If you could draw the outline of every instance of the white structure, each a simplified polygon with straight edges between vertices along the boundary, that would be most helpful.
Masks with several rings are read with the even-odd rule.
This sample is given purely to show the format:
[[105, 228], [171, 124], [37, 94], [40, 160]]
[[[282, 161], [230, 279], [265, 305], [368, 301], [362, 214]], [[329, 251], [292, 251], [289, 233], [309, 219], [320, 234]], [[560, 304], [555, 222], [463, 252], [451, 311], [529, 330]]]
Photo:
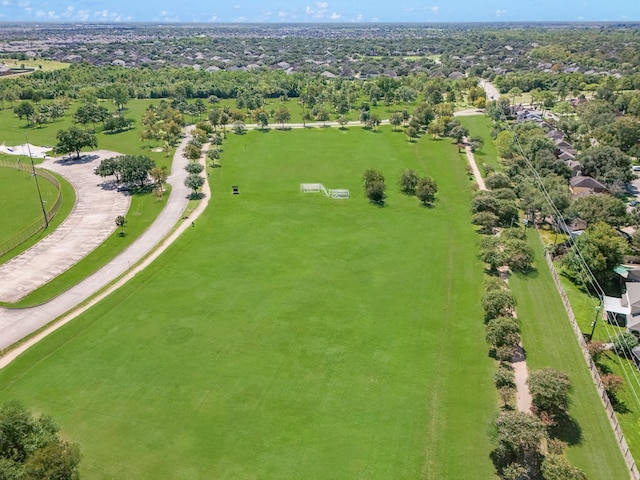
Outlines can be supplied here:
[[329, 190], [329, 196], [330, 198], [339, 199], [346, 199], [350, 198], [350, 194], [349, 190], [343, 189], [333, 189]]
[[350, 194], [349, 190], [343, 189], [333, 189], [327, 190], [323, 184], [317, 183], [304, 183], [300, 185], [300, 191], [303, 193], [324, 193], [326, 197], [337, 199], [346, 199], [350, 198]]

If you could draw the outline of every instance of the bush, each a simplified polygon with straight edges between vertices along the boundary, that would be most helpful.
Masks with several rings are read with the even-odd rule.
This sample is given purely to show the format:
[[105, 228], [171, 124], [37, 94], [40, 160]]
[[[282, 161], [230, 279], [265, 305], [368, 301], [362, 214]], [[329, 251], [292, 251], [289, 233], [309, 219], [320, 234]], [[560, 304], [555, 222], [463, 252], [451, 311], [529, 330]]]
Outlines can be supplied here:
[[494, 290], [496, 291], [490, 291], [485, 293], [482, 298], [482, 306], [485, 312], [485, 319], [491, 319], [503, 316], [510, 316], [515, 307], [515, 300], [510, 291]]
[[494, 377], [495, 386], [499, 389], [504, 387], [515, 388], [515, 376], [513, 367], [509, 363], [501, 362], [496, 373]]
[[629, 356], [632, 349], [638, 345], [638, 339], [632, 334], [628, 332], [619, 332], [616, 336], [612, 338], [613, 349], [618, 355], [623, 356]]
[[381, 203], [384, 201], [386, 188], [384, 176], [378, 171], [370, 169], [364, 172], [363, 179], [363, 185], [367, 196], [371, 202], [377, 203]]
[[564, 455], [549, 454], [545, 458], [541, 466], [541, 470], [544, 480], [585, 480], [587, 478], [583, 472], [570, 464]]
[[419, 200], [425, 205], [429, 205], [433, 203], [436, 194], [438, 189], [436, 182], [430, 177], [422, 177], [418, 182], [416, 189], [416, 195]]
[[567, 411], [568, 403], [568, 395], [571, 385], [568, 375], [564, 372], [551, 368], [545, 368], [541, 370], [531, 372], [527, 381], [532, 398], [532, 402], [535, 408], [540, 412], [548, 413], [551, 417], [555, 413]]
[[413, 169], [406, 169], [402, 172], [399, 183], [401, 191], [408, 195], [414, 195], [415, 193], [419, 178], [416, 173]]
[[201, 173], [204, 169], [203, 165], [199, 163], [191, 162], [185, 166], [185, 169], [188, 173], [193, 174], [197, 174]]
[[491, 344], [494, 348], [503, 347], [516, 347], [520, 342], [520, 329], [517, 320], [511, 317], [498, 317], [488, 322], [486, 326], [486, 336], [487, 342]]

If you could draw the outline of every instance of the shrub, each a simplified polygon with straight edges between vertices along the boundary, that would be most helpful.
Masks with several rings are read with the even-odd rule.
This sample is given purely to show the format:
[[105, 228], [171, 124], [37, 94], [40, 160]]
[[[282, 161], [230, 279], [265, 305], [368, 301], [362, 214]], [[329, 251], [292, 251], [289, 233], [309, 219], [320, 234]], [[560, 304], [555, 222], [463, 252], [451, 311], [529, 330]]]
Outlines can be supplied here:
[[413, 169], [405, 169], [401, 174], [400, 180], [399, 182], [401, 191], [406, 194], [411, 195], [415, 194], [417, 183], [418, 185], [419, 178], [416, 173]]
[[571, 385], [568, 375], [564, 372], [551, 368], [543, 368], [545, 369], [531, 372], [527, 381], [532, 398], [532, 403], [537, 410], [552, 415], [558, 412], [564, 412], [568, 406], [568, 395]]
[[515, 376], [513, 367], [509, 363], [501, 362], [496, 373], [494, 377], [495, 386], [499, 389], [504, 387], [515, 388]]
[[496, 318], [502, 316], [510, 316], [515, 307], [515, 300], [510, 291], [494, 290], [496, 291], [490, 291], [485, 293], [482, 298], [482, 306], [485, 312], [485, 318], [490, 319]]
[[517, 320], [511, 317], [498, 317], [488, 322], [486, 326], [486, 339], [494, 348], [503, 347], [516, 347], [520, 342], [520, 329]]

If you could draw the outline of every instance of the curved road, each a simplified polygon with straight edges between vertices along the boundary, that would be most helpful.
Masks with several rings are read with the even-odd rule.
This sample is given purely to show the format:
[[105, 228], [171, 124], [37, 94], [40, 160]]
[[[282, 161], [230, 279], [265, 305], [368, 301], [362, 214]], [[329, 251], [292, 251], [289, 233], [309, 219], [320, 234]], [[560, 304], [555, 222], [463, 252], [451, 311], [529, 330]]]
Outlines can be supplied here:
[[0, 350], [5, 349], [69, 311], [122, 275], [147, 254], [168, 234], [180, 219], [187, 205], [190, 191], [184, 184], [187, 173], [183, 168], [189, 161], [181, 155], [190, 137], [188, 134], [182, 141], [174, 156], [171, 173], [168, 178], [168, 183], [172, 186], [170, 196], [164, 208], [154, 223], [133, 243], [113, 260], [96, 272], [57, 297], [42, 305], [24, 309], [0, 309]]

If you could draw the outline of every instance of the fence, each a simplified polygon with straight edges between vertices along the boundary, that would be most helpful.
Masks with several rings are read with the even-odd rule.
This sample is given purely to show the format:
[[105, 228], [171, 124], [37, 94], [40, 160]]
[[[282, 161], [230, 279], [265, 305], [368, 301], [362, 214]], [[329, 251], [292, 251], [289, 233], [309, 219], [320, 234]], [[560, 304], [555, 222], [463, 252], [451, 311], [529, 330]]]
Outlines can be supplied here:
[[[55, 201], [49, 209], [45, 210], [46, 222], [44, 216], [31, 224], [6, 241], [0, 243], [0, 256], [5, 254], [25, 241], [46, 227], [47, 223], [51, 221], [57, 213], [61, 205], [62, 199], [61, 187], [57, 179], [48, 172], [42, 169], [36, 169], [37, 175], [54, 185], [58, 193]], [[27, 172], [32, 172], [32, 167], [18, 162], [10, 162], [0, 160], [0, 167], [5, 167], [12, 168]]]
[[[632, 479], [635, 480], [640, 480], [640, 474], [626, 441], [612, 406], [603, 385], [595, 364], [587, 349], [587, 345], [582, 332], [578, 324], [567, 296], [561, 283], [550, 254], [545, 250], [545, 257], [553, 278], [555, 284], [560, 295], [575, 334], [586, 362], [589, 368], [593, 380], [596, 385], [600, 398], [606, 410], [609, 421], [615, 434], [627, 465]], [[541, 235], [539, 237], [544, 246]]]

